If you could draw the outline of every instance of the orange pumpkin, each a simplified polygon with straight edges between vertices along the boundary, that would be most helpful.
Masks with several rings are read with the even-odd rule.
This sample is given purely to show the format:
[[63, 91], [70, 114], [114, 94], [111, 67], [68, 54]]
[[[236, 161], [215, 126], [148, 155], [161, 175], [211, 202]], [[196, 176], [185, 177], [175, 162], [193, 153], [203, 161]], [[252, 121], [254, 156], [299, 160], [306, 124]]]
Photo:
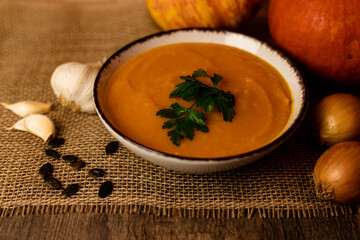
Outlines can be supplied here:
[[185, 0], [144, 0], [152, 17], [159, 26], [164, 30], [177, 29], [181, 28], [194, 27], [224, 28], [229, 29], [238, 29], [241, 23], [251, 18], [257, 10], [262, 0]]
[[322, 78], [334, 83], [346, 85], [360, 85], [360, 0], [331, 0], [327, 1], [321, 0], [270, 0], [269, 6], [268, 19], [269, 29], [272, 37], [279, 47], [287, 52], [302, 64]]

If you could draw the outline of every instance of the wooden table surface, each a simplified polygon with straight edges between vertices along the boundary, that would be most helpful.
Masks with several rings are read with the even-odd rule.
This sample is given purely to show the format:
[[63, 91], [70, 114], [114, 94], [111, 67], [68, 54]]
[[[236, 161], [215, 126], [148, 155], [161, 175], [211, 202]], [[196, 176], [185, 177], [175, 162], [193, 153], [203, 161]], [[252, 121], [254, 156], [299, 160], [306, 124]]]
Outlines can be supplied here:
[[99, 239], [182, 239], [186, 240], [199, 239], [309, 239], [323, 239], [356, 240], [360, 239], [360, 214], [334, 217], [300, 218], [262, 219], [257, 216], [255, 216], [250, 219], [245, 218], [239, 219], [201, 219], [174, 217], [158, 217], [153, 215], [139, 214], [95, 214], [73, 213], [71, 214], [66, 214], [50, 215], [52, 214], [38, 215], [15, 216], [0, 219], [0, 239], [10, 240], [15, 239], [90, 239], [94, 240]]
[[[50, 214], [4, 217], [0, 219], [0, 240], [25, 239], [93, 239], [173, 239], [276, 239], [339, 239], [343, 240], [360, 239], [360, 212], [352, 215], [333, 217], [299, 218], [261, 219], [256, 213], [252, 218], [230, 219], [213, 219], [170, 217], [141, 214], [101, 214], [79, 213], [71, 213], [67, 214]], [[265, 27], [252, 33], [251, 25], [248, 29], [247, 34], [252, 35], [264, 40], [269, 37], [265, 24], [255, 21], [266, 21], [265, 17], [258, 17], [252, 24]]]

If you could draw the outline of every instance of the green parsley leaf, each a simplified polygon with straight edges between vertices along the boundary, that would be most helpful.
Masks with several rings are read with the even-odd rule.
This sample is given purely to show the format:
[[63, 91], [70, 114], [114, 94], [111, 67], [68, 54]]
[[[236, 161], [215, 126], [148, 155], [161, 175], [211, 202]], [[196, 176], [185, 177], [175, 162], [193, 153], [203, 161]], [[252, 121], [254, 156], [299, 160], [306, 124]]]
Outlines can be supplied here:
[[169, 106], [172, 108], [168, 109], [164, 109], [160, 110], [155, 114], [158, 116], [160, 116], [166, 118], [177, 118], [181, 116], [185, 113], [187, 112], [187, 108], [185, 108], [181, 107], [178, 103], [174, 103]]
[[168, 132], [168, 136], [170, 136], [170, 139], [175, 145], [180, 146], [180, 140], [185, 138], [185, 137], [191, 140], [193, 139], [195, 130], [204, 132], [208, 132], [209, 130], [205, 122], [206, 119], [204, 114], [200, 111], [189, 108], [182, 107], [177, 103], [172, 103], [169, 109], [163, 109], [158, 111], [156, 115], [166, 118], [170, 118], [172, 119], [165, 122], [162, 127], [164, 129], [168, 129], [175, 128]]
[[183, 100], [188, 101], [189, 101], [193, 99], [197, 96], [198, 96], [202, 87], [202, 83], [196, 80], [190, 79], [187, 80], [175, 86], [178, 88], [176, 89], [171, 93], [169, 97], [172, 98], [180, 97], [181, 96]]
[[204, 88], [199, 95], [196, 100], [195, 103], [197, 107], [202, 107], [205, 112], [210, 112], [214, 108], [215, 102], [214, 96], [217, 94], [218, 90], [214, 88]]
[[[168, 133], [170, 140], [179, 147], [181, 139], [187, 138], [191, 140], [193, 139], [195, 130], [204, 132], [208, 132], [209, 130], [205, 123], [206, 119], [204, 113], [200, 111], [192, 109], [193, 106], [201, 107], [205, 112], [209, 112], [216, 108], [223, 116], [224, 121], [231, 122], [235, 114], [233, 107], [235, 104], [235, 97], [230, 91], [226, 92], [218, 88], [218, 85], [223, 78], [223, 77], [217, 74], [210, 76], [204, 69], [196, 69], [192, 75], [180, 76], [180, 78], [186, 81], [176, 85], [176, 89], [170, 93], [170, 98], [174, 98], [181, 97], [183, 100], [188, 101], [195, 100], [194, 104], [189, 108], [182, 107], [177, 103], [171, 104], [170, 109], [163, 109], [158, 111], [155, 115], [170, 119], [163, 124], [162, 129], [171, 129]], [[209, 86], [196, 79], [199, 77], [209, 77], [214, 86], [214, 87]]]
[[224, 121], [231, 122], [235, 113], [233, 107], [235, 104], [234, 94], [233, 96], [230, 91], [226, 92], [222, 91], [218, 91], [220, 92], [214, 96], [214, 103], [215, 107], [218, 111], [222, 113]]
[[203, 77], [210, 77], [206, 71], [200, 68], [200, 69], [195, 70], [192, 75], [192, 78]]
[[211, 80], [215, 87], [216, 88], [218, 88], [218, 83], [224, 78], [221, 76], [216, 74], [215, 73], [213, 77], [210, 77]]

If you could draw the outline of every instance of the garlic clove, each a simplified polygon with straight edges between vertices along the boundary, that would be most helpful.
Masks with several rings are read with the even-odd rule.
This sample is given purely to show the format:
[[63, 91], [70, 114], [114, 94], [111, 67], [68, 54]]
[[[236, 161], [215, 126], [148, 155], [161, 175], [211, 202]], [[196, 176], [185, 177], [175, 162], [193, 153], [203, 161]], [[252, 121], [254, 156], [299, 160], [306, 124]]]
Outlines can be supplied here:
[[93, 96], [93, 87], [95, 79], [100, 68], [100, 63], [92, 64], [84, 64], [76, 62], [70, 62], [59, 65], [55, 70], [52, 75], [51, 80], [51, 85], [53, 90], [59, 101], [62, 105], [70, 107], [74, 111], [79, 111], [93, 114], [97, 112], [96, 111]]
[[41, 138], [46, 142], [49, 138], [55, 135], [55, 126], [52, 120], [48, 117], [44, 115], [40, 114], [32, 114], [22, 119], [15, 123], [12, 127], [6, 129], [10, 130], [13, 129], [30, 132], [31, 133]]
[[41, 114], [48, 113], [51, 109], [51, 103], [47, 103], [36, 101], [21, 101], [16, 103], [10, 104], [2, 102], [0, 104], [4, 106], [6, 109], [10, 110], [16, 114], [21, 117], [23, 117], [27, 116], [31, 114]]

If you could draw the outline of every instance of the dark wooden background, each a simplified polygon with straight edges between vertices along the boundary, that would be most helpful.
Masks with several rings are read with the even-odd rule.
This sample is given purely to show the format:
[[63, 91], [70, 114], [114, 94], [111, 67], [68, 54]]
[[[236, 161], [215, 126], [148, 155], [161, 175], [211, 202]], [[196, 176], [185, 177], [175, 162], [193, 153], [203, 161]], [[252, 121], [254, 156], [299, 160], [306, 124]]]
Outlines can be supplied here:
[[127, 214], [95, 214], [74, 213], [70, 214], [54, 214], [17, 216], [0, 219], [0, 239], [10, 240], [15, 239], [96, 239], [173, 239], [194, 240], [202, 239], [206, 240], [211, 239], [323, 239], [355, 240], [360, 239], [360, 214], [356, 214], [347, 216], [307, 218], [300, 218], [262, 219], [255, 215], [250, 219], [245, 218], [239, 219], [200, 219], [173, 217], [159, 217], [152, 215], [141, 214], [139, 215], [135, 214], [131, 215]]

